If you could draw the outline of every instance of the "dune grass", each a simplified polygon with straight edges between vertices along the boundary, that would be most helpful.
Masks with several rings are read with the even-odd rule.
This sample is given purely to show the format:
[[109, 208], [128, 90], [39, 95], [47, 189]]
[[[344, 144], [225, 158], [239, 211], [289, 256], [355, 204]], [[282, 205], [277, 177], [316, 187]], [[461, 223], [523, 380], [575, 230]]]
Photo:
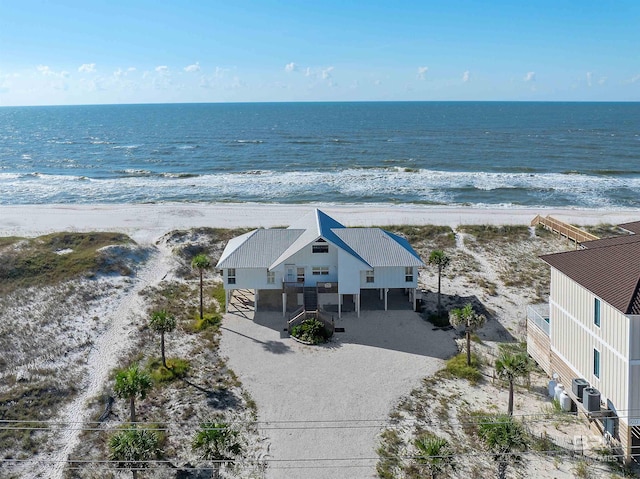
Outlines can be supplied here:
[[132, 240], [124, 234], [99, 232], [82, 233], [64, 232], [50, 234], [30, 239], [12, 237], [0, 238], [0, 246], [4, 248], [0, 253], [0, 290], [9, 291], [23, 287], [52, 285], [81, 276], [91, 277], [99, 273], [131, 274], [121, 263], [108, 261], [98, 250], [106, 246], [135, 244]]

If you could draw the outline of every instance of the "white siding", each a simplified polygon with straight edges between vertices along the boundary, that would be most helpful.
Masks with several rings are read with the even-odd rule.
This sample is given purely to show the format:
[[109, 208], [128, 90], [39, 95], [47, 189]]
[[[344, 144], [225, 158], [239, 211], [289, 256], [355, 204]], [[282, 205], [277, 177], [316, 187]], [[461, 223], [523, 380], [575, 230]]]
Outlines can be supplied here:
[[629, 321], [630, 325], [629, 342], [629, 359], [634, 360], [640, 359], [640, 316], [628, 316]]
[[374, 283], [366, 283], [366, 272], [362, 271], [360, 276], [361, 288], [365, 289], [388, 288], [413, 288], [417, 287], [417, 271], [414, 275], [414, 282], [405, 282], [405, 266], [401, 267], [379, 267], [374, 269]]
[[[600, 328], [594, 324], [594, 315], [595, 295], [552, 267], [551, 278], [550, 317], [550, 334], [552, 349], [593, 386], [600, 391], [603, 401], [609, 399], [617, 410], [628, 410], [628, 347], [629, 319], [620, 312], [601, 300]], [[600, 378], [595, 377], [593, 367], [593, 355], [594, 348], [600, 351]]]
[[340, 265], [338, 273], [338, 286], [340, 294], [359, 294], [360, 292], [361, 276], [368, 267], [360, 261], [344, 251], [340, 250], [338, 254], [338, 258]]
[[276, 271], [274, 284], [267, 283], [267, 268], [238, 268], [235, 270], [236, 274], [236, 280], [235, 284], [228, 284], [228, 269], [223, 270], [224, 289], [282, 289], [282, 272]]
[[[305, 286], [314, 286], [319, 282], [337, 282], [339, 277], [338, 268], [338, 249], [334, 246], [329, 244], [329, 253], [312, 253], [312, 244], [309, 244], [286, 260], [286, 264], [295, 264], [297, 268], [305, 268]], [[329, 275], [312, 275], [312, 268], [315, 266], [329, 266]]]

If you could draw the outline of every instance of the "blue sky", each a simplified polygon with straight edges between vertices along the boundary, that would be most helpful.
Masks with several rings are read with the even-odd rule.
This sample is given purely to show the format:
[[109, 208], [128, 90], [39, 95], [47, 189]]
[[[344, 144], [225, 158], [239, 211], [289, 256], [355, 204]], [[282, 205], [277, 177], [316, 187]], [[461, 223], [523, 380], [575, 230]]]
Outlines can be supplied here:
[[640, 101], [640, 1], [481, 1], [382, 1], [188, 0], [178, 1], [109, 0], [60, 1], [0, 0], [0, 105], [278, 101], [445, 100]]

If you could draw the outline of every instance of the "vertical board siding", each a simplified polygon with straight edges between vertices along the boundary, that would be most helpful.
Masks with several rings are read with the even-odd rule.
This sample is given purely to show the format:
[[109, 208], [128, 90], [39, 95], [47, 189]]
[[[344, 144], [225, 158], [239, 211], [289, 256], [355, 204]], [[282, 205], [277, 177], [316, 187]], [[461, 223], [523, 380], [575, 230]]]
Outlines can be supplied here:
[[550, 338], [532, 321], [528, 319], [527, 322], [527, 352], [546, 373], [551, 376], [553, 372], [551, 367], [550, 350]]
[[[550, 309], [552, 345], [580, 375], [601, 392], [602, 401], [609, 399], [617, 410], [628, 410], [628, 349], [629, 319], [623, 314], [601, 300], [601, 327], [594, 325], [594, 313], [595, 295], [552, 267], [552, 280]], [[593, 365], [594, 348], [600, 351], [600, 379], [594, 375]], [[572, 377], [562, 379], [570, 382]]]

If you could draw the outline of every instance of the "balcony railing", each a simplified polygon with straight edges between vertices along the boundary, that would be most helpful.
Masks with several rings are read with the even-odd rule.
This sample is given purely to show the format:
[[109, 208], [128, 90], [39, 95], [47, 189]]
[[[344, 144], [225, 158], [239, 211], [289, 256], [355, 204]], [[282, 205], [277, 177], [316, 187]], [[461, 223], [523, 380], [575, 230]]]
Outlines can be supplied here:
[[550, 332], [549, 305], [547, 303], [543, 304], [531, 305], [527, 307], [527, 319], [532, 322], [548, 336], [549, 336]]

